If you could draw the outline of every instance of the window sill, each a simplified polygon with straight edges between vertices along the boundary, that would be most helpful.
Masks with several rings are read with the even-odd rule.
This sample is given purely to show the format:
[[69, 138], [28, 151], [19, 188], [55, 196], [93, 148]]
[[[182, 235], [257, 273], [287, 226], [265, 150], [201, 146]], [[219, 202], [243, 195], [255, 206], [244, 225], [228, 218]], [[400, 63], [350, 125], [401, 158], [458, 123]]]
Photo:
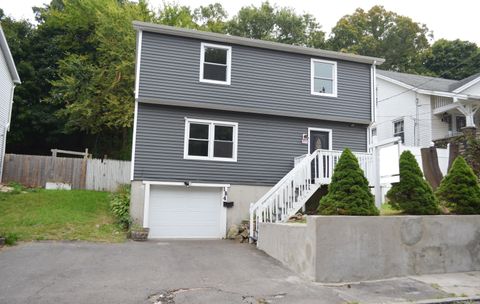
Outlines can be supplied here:
[[202, 83], [214, 84], [223, 85], [230, 85], [230, 82], [226, 81], [220, 81], [204, 79], [203, 79], [198, 80]]
[[328, 97], [332, 98], [336, 98], [338, 97], [337, 94], [329, 94], [323, 93], [311, 92], [311, 95], [317, 96]]
[[237, 159], [235, 158], [215, 158], [209, 157], [193, 156], [189, 156], [185, 155], [184, 158], [186, 160], [194, 160], [207, 161], [226, 162], [237, 162]]

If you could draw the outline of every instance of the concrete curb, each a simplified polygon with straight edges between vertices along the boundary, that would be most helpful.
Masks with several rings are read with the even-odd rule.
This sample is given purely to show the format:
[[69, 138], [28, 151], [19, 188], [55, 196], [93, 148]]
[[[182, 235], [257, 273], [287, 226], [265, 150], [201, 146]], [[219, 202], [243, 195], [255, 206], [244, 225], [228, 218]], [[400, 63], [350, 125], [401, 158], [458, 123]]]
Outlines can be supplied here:
[[400, 302], [397, 304], [445, 304], [462, 302], [471, 301], [480, 301], [480, 296], [475, 296], [471, 297], [457, 297], [438, 299], [425, 300], [415, 301]]

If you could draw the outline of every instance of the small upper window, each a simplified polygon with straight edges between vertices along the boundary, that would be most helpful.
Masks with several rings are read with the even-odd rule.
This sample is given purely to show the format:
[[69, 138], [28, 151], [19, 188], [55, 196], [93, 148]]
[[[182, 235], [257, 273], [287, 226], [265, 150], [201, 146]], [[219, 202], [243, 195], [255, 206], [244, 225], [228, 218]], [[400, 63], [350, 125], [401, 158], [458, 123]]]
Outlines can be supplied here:
[[394, 122], [394, 137], [401, 137], [401, 142], [403, 143], [405, 142], [404, 129], [404, 120], [399, 120]]
[[184, 158], [189, 159], [219, 160], [224, 161], [236, 161], [237, 155], [237, 133], [238, 124], [231, 122], [210, 121], [193, 119], [187, 119], [186, 122], [185, 139]]
[[231, 47], [227, 46], [218, 45], [202, 43], [201, 46], [200, 74], [200, 81], [205, 82], [230, 85], [231, 56]]
[[314, 95], [319, 95], [333, 97], [337, 97], [337, 63], [332, 61], [328, 61], [315, 59], [311, 59], [311, 93]]

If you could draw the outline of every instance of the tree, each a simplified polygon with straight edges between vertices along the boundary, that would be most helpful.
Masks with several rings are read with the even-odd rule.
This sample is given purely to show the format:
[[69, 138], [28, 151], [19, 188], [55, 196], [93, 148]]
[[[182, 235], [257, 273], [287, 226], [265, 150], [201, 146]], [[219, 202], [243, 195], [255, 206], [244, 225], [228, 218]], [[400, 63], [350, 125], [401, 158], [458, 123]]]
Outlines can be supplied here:
[[435, 194], [452, 212], [460, 214], [480, 214], [480, 187], [478, 183], [478, 180], [471, 167], [467, 163], [463, 157], [459, 156], [454, 161], [447, 175], [443, 179]]
[[374, 203], [374, 198], [369, 188], [367, 179], [365, 178], [363, 170], [359, 166], [357, 159], [349, 149], [345, 149], [335, 167], [331, 182], [328, 189], [328, 193], [320, 201], [318, 209], [319, 214], [326, 215], [378, 215], [379, 212]]
[[[56, 71], [57, 79], [52, 80], [49, 101], [62, 107], [56, 112], [57, 116], [66, 120], [64, 132], [69, 133], [79, 131], [95, 137], [93, 151], [97, 155], [102, 152], [121, 158], [128, 158], [130, 147], [130, 132], [133, 120], [134, 98], [133, 94], [134, 78], [135, 31], [132, 26], [132, 20], [150, 21], [154, 18], [144, 1], [137, 3], [112, 0], [64, 0], [62, 10], [51, 9], [42, 13], [43, 22], [39, 27], [58, 31], [62, 34], [55, 37], [58, 43], [67, 55], [58, 61], [58, 67]], [[114, 145], [114, 150], [108, 149], [111, 136], [119, 138], [120, 146]], [[107, 140], [102, 148], [97, 147], [99, 141]]]
[[381, 66], [385, 69], [403, 72], [415, 72], [421, 64], [421, 59], [420, 55], [428, 49], [431, 35], [426, 25], [415, 22], [411, 19], [386, 10], [383, 6], [374, 6], [367, 12], [359, 8], [351, 15], [347, 15], [340, 19], [332, 30], [332, 32], [327, 44], [330, 49], [345, 52], [352, 52], [358, 54], [386, 58], [386, 62]]
[[424, 180], [422, 171], [419, 167], [414, 155], [409, 151], [404, 151], [400, 157], [400, 182], [393, 185], [386, 195], [390, 203], [394, 209], [401, 210], [408, 214], [438, 214], [439, 210], [437, 201], [429, 184]]
[[314, 47], [321, 47], [324, 45], [325, 35], [320, 26], [312, 15], [308, 14], [299, 15], [292, 9], [284, 7], [280, 8], [273, 6], [268, 1], [262, 3], [260, 7], [250, 6], [242, 7], [236, 15], [232, 19], [227, 22], [227, 32], [232, 35], [257, 39], [274, 41], [289, 44]]
[[424, 65], [426, 70], [438, 77], [460, 80], [479, 72], [480, 70], [480, 50], [475, 43], [467, 41], [458, 40], [452, 40], [438, 39], [424, 55]]

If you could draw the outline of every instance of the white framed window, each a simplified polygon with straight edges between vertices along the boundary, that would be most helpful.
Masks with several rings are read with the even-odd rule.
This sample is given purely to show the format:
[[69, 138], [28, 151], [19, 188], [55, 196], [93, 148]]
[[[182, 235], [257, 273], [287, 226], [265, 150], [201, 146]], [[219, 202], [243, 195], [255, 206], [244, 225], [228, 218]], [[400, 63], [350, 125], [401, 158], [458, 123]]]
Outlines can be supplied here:
[[230, 85], [231, 73], [231, 47], [229, 46], [220, 45], [205, 43], [201, 43], [200, 70], [200, 82], [212, 83], [217, 84]]
[[192, 119], [186, 118], [185, 128], [184, 151], [184, 158], [187, 159], [208, 160], [237, 162], [238, 130], [238, 123], [233, 122], [215, 121]]
[[401, 140], [403, 144], [405, 141], [404, 123], [404, 122], [403, 118], [402, 120], [398, 120], [393, 122], [394, 132], [394, 137], [401, 137]]
[[337, 63], [333, 61], [329, 61], [311, 58], [311, 95], [317, 95], [331, 97], [337, 97]]

